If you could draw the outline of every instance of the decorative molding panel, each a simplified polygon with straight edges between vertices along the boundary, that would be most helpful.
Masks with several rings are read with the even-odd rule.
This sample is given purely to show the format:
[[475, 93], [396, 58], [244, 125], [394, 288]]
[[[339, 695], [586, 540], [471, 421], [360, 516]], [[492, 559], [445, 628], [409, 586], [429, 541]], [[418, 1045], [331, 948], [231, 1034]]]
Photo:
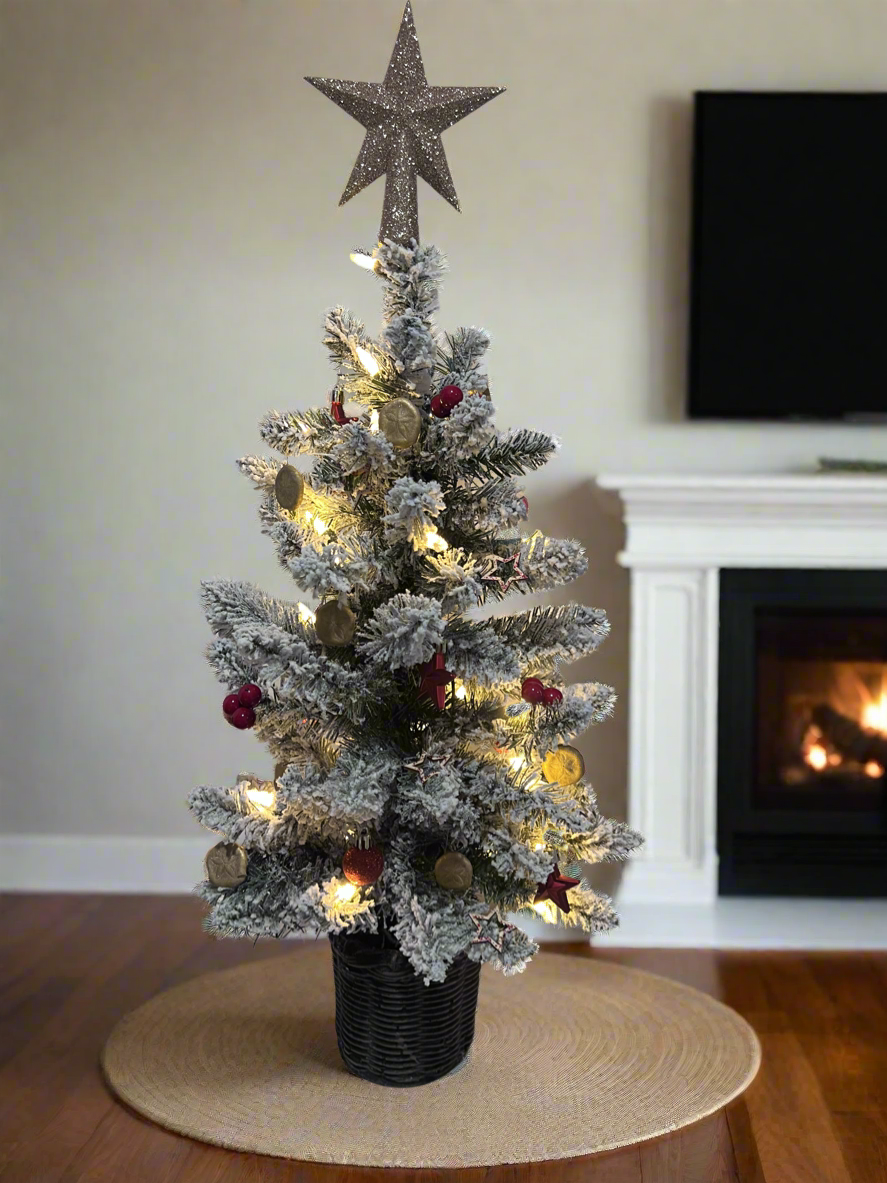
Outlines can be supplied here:
[[631, 570], [631, 647], [629, 701], [629, 814], [631, 823], [645, 834], [646, 846], [626, 868], [620, 901], [710, 904], [717, 895], [716, 805], [719, 572], [720, 568], [887, 568], [887, 479], [825, 475], [695, 476], [614, 476], [598, 477], [600, 488], [619, 491], [624, 507], [627, 543], [619, 561]]

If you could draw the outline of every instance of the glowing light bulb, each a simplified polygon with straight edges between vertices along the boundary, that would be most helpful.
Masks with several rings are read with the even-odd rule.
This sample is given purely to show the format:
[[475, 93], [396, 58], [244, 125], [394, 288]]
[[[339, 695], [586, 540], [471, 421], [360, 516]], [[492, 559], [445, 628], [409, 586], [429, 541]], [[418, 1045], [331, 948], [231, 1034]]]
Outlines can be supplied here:
[[308, 606], [301, 602], [299, 602], [297, 606], [298, 616], [304, 623], [314, 624], [316, 619], [315, 614]]
[[329, 530], [329, 523], [318, 516], [315, 516], [313, 523], [313, 528], [318, 535], [322, 535]]
[[358, 360], [370, 377], [374, 377], [378, 373], [380, 368], [376, 360], [370, 352], [363, 347], [359, 345], [355, 347]]
[[268, 790], [251, 788], [247, 791], [246, 796], [251, 803], [261, 808], [268, 808], [274, 805], [275, 798], [274, 793]]
[[534, 850], [539, 851], [543, 850], [544, 848], [544, 843], [540, 842], [539, 842], [534, 845]]
[[519, 755], [509, 759], [509, 764], [514, 771], [518, 771], [526, 766], [527, 761], [526, 761], [525, 757]]
[[357, 893], [357, 887], [350, 883], [345, 883], [338, 887], [336, 893], [336, 897], [339, 901], [344, 902], [352, 900]]
[[884, 774], [884, 769], [881, 765], [874, 761], [869, 761], [864, 766], [864, 771], [866, 775], [872, 778], [881, 778]]
[[311, 428], [307, 423], [303, 421], [300, 426], [300, 428], [303, 434], [310, 434]]
[[463, 684], [456, 688], [455, 694], [456, 698], [463, 700], [467, 698], [467, 689]]
[[537, 912], [544, 917], [548, 917], [548, 909], [546, 906], [546, 901], [540, 901], [534, 903], [532, 906]]
[[425, 541], [427, 549], [433, 550], [438, 553], [443, 553], [448, 549], [449, 543], [433, 529], [428, 529]]
[[372, 271], [376, 270], [377, 261], [370, 253], [357, 249], [349, 253], [350, 260], [361, 268]]
[[370, 417], [370, 424], [369, 429], [371, 433], [378, 433], [379, 429], [379, 411], [376, 409], [372, 409]]

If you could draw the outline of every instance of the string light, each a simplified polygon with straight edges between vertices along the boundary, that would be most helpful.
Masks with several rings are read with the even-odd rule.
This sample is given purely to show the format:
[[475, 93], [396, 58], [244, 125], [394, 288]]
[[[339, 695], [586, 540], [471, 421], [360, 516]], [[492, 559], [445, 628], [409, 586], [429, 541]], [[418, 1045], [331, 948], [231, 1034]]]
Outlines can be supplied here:
[[379, 429], [379, 411], [376, 409], [372, 409], [370, 417], [370, 424], [369, 429], [371, 433], [378, 433]]
[[350, 883], [345, 883], [338, 887], [336, 893], [336, 898], [341, 902], [347, 902], [351, 900], [356, 896], [357, 892], [356, 886]]
[[370, 253], [357, 249], [349, 253], [350, 260], [361, 268], [372, 271], [376, 270], [377, 265], [377, 261]]
[[509, 759], [509, 764], [514, 771], [518, 771], [525, 767], [527, 762], [525, 757], [519, 755]]
[[425, 541], [427, 549], [433, 550], [438, 553], [444, 553], [449, 547], [449, 543], [431, 527], [427, 532]]
[[358, 359], [363, 367], [370, 377], [373, 377], [379, 373], [380, 368], [378, 363], [371, 353], [362, 346], [358, 345], [355, 347]]
[[318, 516], [315, 516], [313, 523], [314, 530], [318, 535], [322, 535], [329, 530], [329, 523]]
[[539, 851], [543, 850], [545, 847], [544, 848], [544, 843], [540, 842], [539, 842], [534, 845], [534, 850]]
[[455, 691], [455, 695], [457, 699], [463, 700], [467, 698], [467, 688], [463, 685], [459, 685]]
[[252, 788], [247, 790], [246, 795], [249, 801], [260, 808], [269, 808], [274, 805], [275, 797], [274, 793], [268, 790]]
[[314, 624], [316, 619], [315, 614], [308, 606], [301, 602], [299, 602], [297, 606], [298, 616], [305, 623], [310, 624]]

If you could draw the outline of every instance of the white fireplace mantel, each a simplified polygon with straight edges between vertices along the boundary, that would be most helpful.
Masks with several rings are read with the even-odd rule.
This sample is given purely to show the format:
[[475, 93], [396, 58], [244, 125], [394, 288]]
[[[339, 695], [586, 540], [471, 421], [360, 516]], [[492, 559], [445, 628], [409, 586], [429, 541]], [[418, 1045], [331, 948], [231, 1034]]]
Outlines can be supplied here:
[[646, 837], [645, 847], [627, 868], [620, 898], [629, 903], [709, 903], [717, 896], [716, 804], [719, 571], [723, 568], [887, 568], [887, 476], [783, 475], [704, 476], [602, 475], [598, 486], [619, 492], [624, 506], [626, 545], [618, 560], [631, 571], [631, 651], [629, 701], [629, 818]]

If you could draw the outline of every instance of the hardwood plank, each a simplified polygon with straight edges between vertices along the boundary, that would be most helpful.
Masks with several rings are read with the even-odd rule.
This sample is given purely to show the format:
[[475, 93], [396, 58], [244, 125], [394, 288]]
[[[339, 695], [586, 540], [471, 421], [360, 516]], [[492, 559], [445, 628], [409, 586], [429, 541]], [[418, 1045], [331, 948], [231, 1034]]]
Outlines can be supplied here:
[[119, 1180], [129, 1183], [166, 1183], [175, 1177], [189, 1150], [188, 1140], [153, 1124], [140, 1119], [124, 1106], [114, 1104], [107, 1111], [91, 1135], [76, 1152], [65, 1169], [57, 1176], [59, 1183], [108, 1183]]
[[764, 1174], [753, 1132], [745, 1098], [739, 1098], [728, 1106], [725, 1112], [734, 1156], [739, 1183], [767, 1183]]
[[664, 1180], [673, 1180], [677, 1183], [741, 1183], [733, 1150], [725, 1113], [722, 1111], [680, 1132], [680, 1136], [657, 1139], [640, 1147], [641, 1183], [660, 1183]]
[[744, 1096], [766, 1183], [853, 1183], [844, 1160], [827, 1105], [820, 1091], [815, 1073], [795, 1033], [762, 1033], [761, 1040], [766, 1071], [761, 1071]]
[[98, 1059], [100, 1048], [112, 1026], [125, 1013], [160, 989], [169, 971], [193, 945], [190, 919], [174, 898], [124, 903], [117, 918], [109, 921], [104, 944], [97, 942], [79, 983], [62, 1006], [34, 1032], [31, 1040], [0, 1069], [0, 1178], [32, 1183], [38, 1171], [54, 1180], [106, 1116], [113, 1103], [99, 1076]]
[[[883, 1107], [879, 1113], [839, 1113], [833, 1116], [834, 1125], [850, 1175], [855, 1183], [883, 1183], [887, 1178], [887, 1112]], [[880, 1102], [881, 1106], [886, 1105], [883, 1096]]]

